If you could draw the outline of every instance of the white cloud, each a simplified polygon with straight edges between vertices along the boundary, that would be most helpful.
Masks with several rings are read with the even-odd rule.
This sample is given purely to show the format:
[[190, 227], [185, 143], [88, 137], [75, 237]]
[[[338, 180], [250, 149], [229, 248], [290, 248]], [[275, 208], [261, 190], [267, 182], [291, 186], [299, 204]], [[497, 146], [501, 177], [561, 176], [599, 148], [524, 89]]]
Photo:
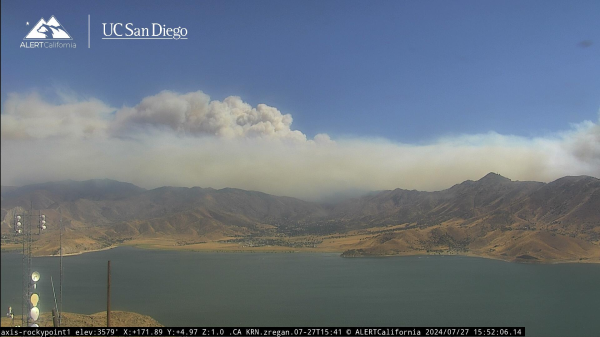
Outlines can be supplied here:
[[381, 139], [337, 139], [333, 142], [327, 134], [319, 134], [309, 141], [302, 132], [291, 129], [292, 117], [264, 104], [253, 108], [238, 97], [229, 97], [222, 101], [213, 101], [201, 92], [183, 94], [164, 92], [143, 99], [136, 107], [124, 107], [112, 114], [113, 109], [96, 100], [71, 101], [67, 103], [53, 104], [46, 102], [36, 95], [11, 95], [4, 105], [2, 116], [2, 185], [69, 179], [113, 178], [151, 188], [166, 185], [215, 187], [234, 187], [310, 199], [351, 191], [363, 191], [399, 188], [427, 190], [443, 189], [467, 179], [476, 179], [492, 171], [515, 180], [549, 181], [567, 175], [600, 175], [600, 123], [588, 121], [572, 126], [568, 130], [544, 137], [530, 138], [490, 133], [443, 138], [424, 145], [403, 144]]

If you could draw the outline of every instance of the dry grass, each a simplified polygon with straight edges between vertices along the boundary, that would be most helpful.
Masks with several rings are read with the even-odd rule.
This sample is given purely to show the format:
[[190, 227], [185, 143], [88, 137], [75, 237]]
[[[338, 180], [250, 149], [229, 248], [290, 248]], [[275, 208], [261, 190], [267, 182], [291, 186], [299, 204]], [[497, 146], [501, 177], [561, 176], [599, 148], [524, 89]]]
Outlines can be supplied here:
[[[465, 226], [462, 221], [455, 220], [424, 228], [409, 228], [415, 224], [401, 224], [356, 230], [346, 233], [321, 236], [275, 237], [264, 237], [260, 239], [284, 240], [290, 245], [267, 245], [252, 247], [242, 243], [222, 242], [229, 239], [240, 238], [225, 235], [197, 236], [174, 236], [162, 237], [157, 234], [140, 236], [120, 244], [150, 249], [207, 252], [266, 252], [279, 253], [302, 252], [329, 253], [342, 253], [349, 250], [361, 250], [361, 255], [413, 255], [432, 254], [477, 256], [501, 260], [545, 263], [568, 262], [579, 262], [600, 263], [600, 244], [587, 241], [580, 238], [552, 232], [550, 228], [540, 228], [534, 231], [528, 230], [485, 230], [483, 223], [475, 222]], [[103, 246], [89, 236], [73, 231], [68, 236], [67, 253], [77, 254], [111, 248]], [[52, 255], [56, 253], [46, 242], [54, 233], [50, 232], [48, 237], [34, 243], [36, 255]], [[458, 249], [443, 240], [434, 240], [442, 236], [458, 243], [468, 241], [467, 245]], [[320, 241], [315, 247], [294, 247], [294, 243]], [[21, 250], [21, 244], [2, 244], [2, 250]]]
[[[575, 238], [543, 231], [505, 231], [495, 230], [481, 236], [479, 224], [475, 223], [468, 226], [460, 226], [460, 222], [450, 221], [442, 224], [421, 229], [417, 228], [405, 229], [412, 224], [403, 224], [352, 231], [345, 234], [337, 234], [318, 237], [312, 236], [301, 237], [275, 238], [285, 240], [290, 243], [305, 241], [309, 239], [323, 241], [315, 247], [294, 247], [269, 245], [256, 247], [250, 247], [241, 243], [227, 243], [218, 241], [234, 238], [222, 237], [218, 240], [200, 239], [182, 244], [182, 238], [164, 238], [152, 237], [138, 238], [127, 242], [126, 245], [149, 249], [155, 249], [206, 252], [264, 252], [283, 253], [296, 252], [339, 253], [354, 249], [361, 249], [368, 255], [386, 256], [391, 255], [457, 255], [476, 256], [502, 260], [545, 263], [564, 262], [577, 262], [600, 263], [600, 246]], [[457, 249], [443, 242], [431, 242], [434, 236], [445, 236], [457, 242], [466, 240], [470, 243], [463, 249]], [[528, 256], [533, 258], [523, 259], [519, 256]]]
[[[160, 323], [151, 317], [132, 312], [116, 311], [111, 311], [111, 326], [116, 327], [163, 327]], [[106, 312], [101, 312], [89, 315], [70, 313], [64, 312], [62, 319], [62, 327], [106, 327]], [[52, 327], [53, 323], [51, 313], [42, 313], [38, 321], [38, 324], [43, 327]], [[1, 327], [9, 327], [13, 324], [9, 318], [3, 317], [1, 321]], [[21, 320], [20, 315], [19, 318], [15, 317], [14, 324], [20, 326]]]

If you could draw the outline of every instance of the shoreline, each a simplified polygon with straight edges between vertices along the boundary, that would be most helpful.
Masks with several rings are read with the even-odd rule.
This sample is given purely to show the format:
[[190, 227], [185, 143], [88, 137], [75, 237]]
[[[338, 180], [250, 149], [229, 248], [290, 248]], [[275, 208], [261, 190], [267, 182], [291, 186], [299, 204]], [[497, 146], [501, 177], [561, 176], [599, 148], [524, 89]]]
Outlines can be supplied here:
[[474, 254], [429, 254], [422, 252], [409, 253], [405, 254], [383, 255], [370, 255], [350, 257], [342, 255], [345, 251], [335, 250], [313, 250], [309, 249], [305, 250], [295, 250], [273, 249], [268, 250], [252, 249], [205, 249], [183, 248], [175, 248], [163, 246], [156, 246], [140, 244], [127, 244], [123, 246], [128, 246], [140, 249], [155, 250], [180, 251], [199, 253], [255, 253], [284, 254], [306, 253], [329, 254], [337, 254], [343, 258], [378, 258], [397, 257], [420, 256], [426, 257], [431, 256], [456, 256], [482, 258], [512, 263], [531, 264], [561, 264], [568, 263], [591, 264], [600, 264], [600, 259], [596, 260], [587, 259], [581, 260], [537, 260], [533, 261], [504, 258], [493, 256]]
[[[67, 253], [62, 255], [63, 257], [72, 256], [82, 255], [87, 253], [91, 253], [95, 252], [104, 251], [116, 248], [121, 246], [116, 245], [112, 245], [112, 246], [96, 249], [89, 250], [85, 250], [80, 252], [71, 253]], [[21, 248], [9, 249], [11, 248], [7, 249], [1, 249], [2, 254], [3, 253], [21, 253], [22, 249]], [[33, 257], [60, 257], [60, 254], [50, 254], [36, 255], [34, 252]]]
[[596, 260], [587, 259], [581, 260], [536, 260], [532, 261], [528, 260], [516, 259], [502, 258], [494, 256], [471, 254], [432, 254], [422, 253], [412, 254], [407, 254], [383, 255], [374, 255], [352, 256], [344, 256], [344, 258], [377, 258], [400, 257], [408, 257], [412, 256], [427, 257], [431, 256], [450, 257], [465, 257], [480, 258], [501, 261], [510, 263], [547, 265], [548, 264], [600, 264], [600, 259]]
[[[83, 254], [96, 252], [109, 250], [112, 249], [119, 247], [118, 245], [113, 245], [111, 246], [97, 249], [81, 251], [81, 252], [63, 254], [62, 256], [64, 257], [69, 256], [74, 256], [83, 255]], [[60, 253], [55, 255], [41, 255], [35, 257], [60, 257]]]
[[[345, 252], [340, 250], [316, 249], [282, 249], [256, 249], [238, 249], [230, 247], [216, 248], [198, 249], [198, 247], [158, 245], [140, 243], [131, 243], [122, 245], [114, 245], [107, 247], [73, 253], [63, 254], [63, 257], [80, 255], [109, 250], [120, 247], [133, 247], [139, 249], [153, 250], [176, 251], [199, 253], [241, 253], [290, 254], [301, 253], [324, 254], [337, 254], [343, 258], [377, 258], [400, 257], [418, 256], [422, 257], [437, 256], [445, 257], [456, 256], [482, 258], [513, 263], [530, 264], [563, 264], [567, 263], [588, 264], [600, 264], [600, 259], [596, 260], [592, 259], [574, 260], [536, 260], [532, 261], [507, 258], [469, 253], [470, 254], [429, 254], [424, 252], [420, 252], [386, 255], [341, 256]], [[20, 249], [2, 249], [2, 253], [20, 253]], [[58, 257], [61, 255], [34, 255], [34, 257]]]

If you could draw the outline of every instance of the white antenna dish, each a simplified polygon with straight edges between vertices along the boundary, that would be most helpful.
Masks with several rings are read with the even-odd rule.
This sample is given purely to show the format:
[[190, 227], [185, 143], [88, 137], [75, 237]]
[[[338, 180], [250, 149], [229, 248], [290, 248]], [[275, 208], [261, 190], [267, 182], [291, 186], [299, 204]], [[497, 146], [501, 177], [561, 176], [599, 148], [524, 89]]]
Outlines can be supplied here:
[[19, 220], [21, 220], [21, 216], [19, 215], [17, 215], [16, 219]]
[[45, 220], [45, 215], [40, 216], [42, 217], [42, 220]]
[[40, 277], [41, 277], [40, 273], [36, 271], [37, 272], [33, 272], [31, 276], [33, 282], [35, 282], [39, 281]]
[[18, 228], [19, 227], [22, 225], [20, 221], [18, 221], [17, 224]]
[[37, 320], [39, 317], [39, 309], [37, 307], [33, 307], [30, 311], [30, 316], [33, 321], [37, 321]]
[[42, 230], [44, 230], [48, 227], [46, 225], [42, 225]]
[[36, 323], [33, 323], [29, 326], [32, 327], [38, 327], [40, 326]]
[[31, 296], [30, 300], [31, 304], [35, 307], [37, 307], [37, 305], [39, 301], [39, 295], [37, 293], [33, 293]]

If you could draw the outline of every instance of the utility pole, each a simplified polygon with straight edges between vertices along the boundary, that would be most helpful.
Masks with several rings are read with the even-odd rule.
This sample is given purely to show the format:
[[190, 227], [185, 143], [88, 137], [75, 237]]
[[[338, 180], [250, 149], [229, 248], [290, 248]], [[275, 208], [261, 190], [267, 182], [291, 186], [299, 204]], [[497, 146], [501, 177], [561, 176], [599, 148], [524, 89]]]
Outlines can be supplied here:
[[60, 241], [60, 277], [59, 294], [60, 306], [58, 314], [58, 325], [61, 326], [62, 321], [63, 303], [63, 299], [62, 295], [63, 291], [63, 255], [62, 238], [63, 234], [62, 217], [62, 211], [59, 207], [60, 218], [59, 219], [59, 227], [60, 235], [59, 233]]
[[111, 310], [110, 306], [111, 302], [111, 262], [109, 259], [108, 263], [108, 267], [107, 288], [107, 327], [111, 327]]

